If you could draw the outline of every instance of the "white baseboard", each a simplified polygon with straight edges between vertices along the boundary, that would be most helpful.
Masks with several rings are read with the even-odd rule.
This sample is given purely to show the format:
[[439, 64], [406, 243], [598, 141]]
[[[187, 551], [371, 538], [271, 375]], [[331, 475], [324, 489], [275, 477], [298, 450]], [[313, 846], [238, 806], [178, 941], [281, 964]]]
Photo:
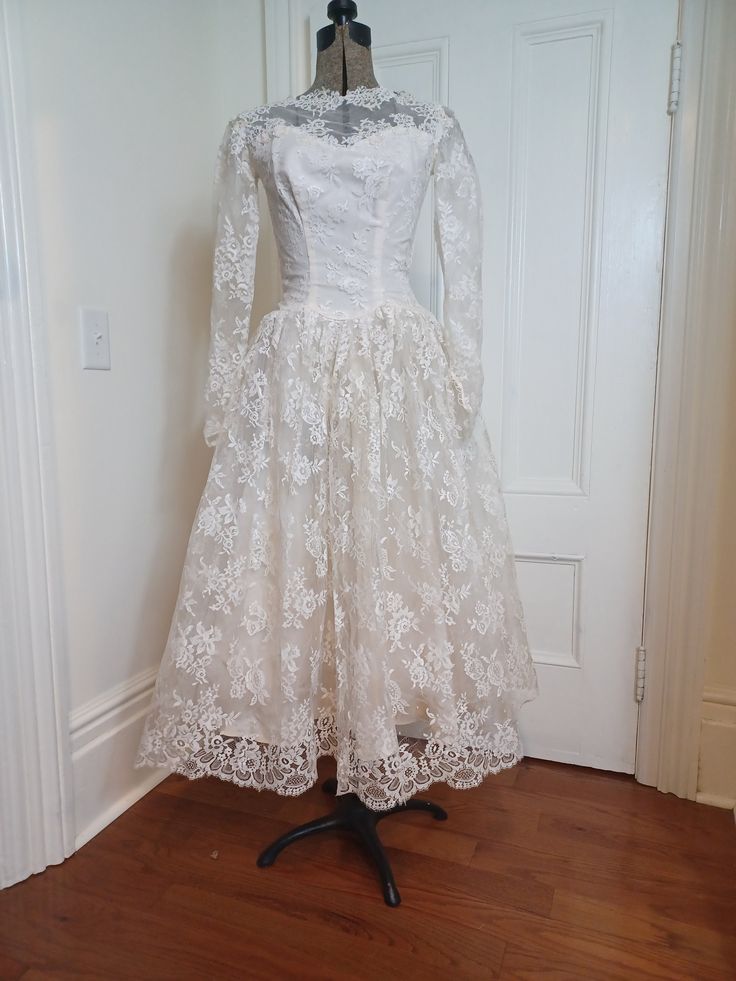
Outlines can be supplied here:
[[696, 801], [710, 805], [731, 809], [736, 808], [736, 688], [721, 687], [708, 687], [704, 690], [701, 705], [700, 750]]
[[[141, 732], [142, 721], [149, 705], [158, 669], [148, 669], [85, 704], [70, 714], [70, 723], [75, 801], [75, 848], [80, 848], [165, 778], [167, 774], [164, 770], [136, 770], [133, 765]], [[697, 802], [736, 810], [736, 690], [727, 688], [709, 688], [704, 691], [701, 718], [701, 748]]]
[[110, 824], [164, 779], [169, 774], [161, 770], [138, 771], [142, 774], [137, 778], [135, 785], [116, 800], [94, 819], [79, 831], [76, 837], [75, 846], [77, 850], [89, 841]]
[[70, 725], [75, 806], [75, 847], [79, 849], [168, 775], [164, 770], [134, 769], [134, 762], [144, 717], [149, 705], [157, 673], [157, 669], [148, 669], [91, 700], [70, 714]]
[[736, 801], [732, 798], [709, 794], [700, 791], [696, 795], [696, 802], [725, 809], [732, 809], [734, 812], [734, 818], [736, 822]]

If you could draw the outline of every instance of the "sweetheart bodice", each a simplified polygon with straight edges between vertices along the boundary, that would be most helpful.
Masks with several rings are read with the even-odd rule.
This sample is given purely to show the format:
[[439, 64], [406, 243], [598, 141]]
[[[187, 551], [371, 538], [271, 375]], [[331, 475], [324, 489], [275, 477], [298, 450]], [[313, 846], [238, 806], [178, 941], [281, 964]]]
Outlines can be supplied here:
[[265, 186], [279, 258], [284, 303], [304, 304], [339, 317], [370, 310], [385, 299], [418, 303], [409, 281], [415, 231], [421, 206], [427, 189], [435, 148], [450, 117], [439, 108], [382, 87], [360, 87], [343, 96], [328, 90], [319, 90], [241, 115], [257, 175]]
[[369, 310], [386, 298], [418, 303], [409, 282], [416, 224], [428, 184], [432, 155], [431, 138], [419, 131], [393, 127], [376, 136], [336, 148], [296, 126], [285, 125], [276, 130], [270, 148], [264, 179], [280, 262], [284, 303], [303, 303], [337, 315]]

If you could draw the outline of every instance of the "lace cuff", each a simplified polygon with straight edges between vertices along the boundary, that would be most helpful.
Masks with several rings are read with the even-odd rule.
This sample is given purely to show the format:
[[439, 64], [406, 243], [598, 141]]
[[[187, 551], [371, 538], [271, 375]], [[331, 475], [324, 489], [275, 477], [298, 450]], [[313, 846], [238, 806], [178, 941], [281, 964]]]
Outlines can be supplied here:
[[206, 412], [204, 428], [204, 439], [208, 446], [214, 446], [238, 392], [247, 348], [253, 299], [259, 223], [257, 180], [248, 148], [240, 136], [236, 120], [231, 120], [227, 126], [219, 148], [214, 179], [213, 209], [215, 213], [215, 238], [208, 376], [205, 394]]
[[482, 205], [478, 175], [459, 123], [453, 112], [447, 109], [451, 122], [438, 145], [433, 168], [435, 199], [434, 230], [442, 267], [444, 283], [443, 317], [450, 364], [450, 376], [460, 405], [464, 411], [462, 421], [463, 434], [469, 435], [481, 405], [483, 390], [483, 372], [481, 357], [483, 323], [482, 316]]

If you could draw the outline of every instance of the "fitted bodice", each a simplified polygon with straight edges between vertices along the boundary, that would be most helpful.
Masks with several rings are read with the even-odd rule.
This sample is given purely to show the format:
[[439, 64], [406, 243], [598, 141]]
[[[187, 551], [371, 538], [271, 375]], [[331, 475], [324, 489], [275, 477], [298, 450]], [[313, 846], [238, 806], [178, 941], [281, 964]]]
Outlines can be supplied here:
[[[252, 337], [251, 322], [260, 220], [258, 183], [265, 189], [279, 257], [283, 298], [274, 314], [283, 315], [285, 330], [297, 331], [305, 316], [352, 330], [348, 321], [370, 322], [408, 306], [421, 319], [427, 337], [440, 329], [449, 386], [469, 429], [480, 404], [482, 377], [480, 364], [482, 223], [478, 176], [457, 118], [449, 107], [420, 100], [407, 92], [363, 85], [342, 95], [324, 88], [242, 112], [228, 123], [220, 146], [215, 177], [216, 237], [209, 380], [206, 394], [210, 409], [204, 437], [213, 444], [237, 398]], [[431, 180], [434, 193], [434, 229], [444, 284], [442, 324], [416, 298], [409, 279], [417, 220]], [[423, 345], [422, 331], [417, 331], [416, 344]]]
[[415, 229], [430, 176], [436, 145], [451, 119], [442, 107], [425, 103], [392, 90], [365, 87], [342, 96], [322, 90], [244, 114], [248, 139], [255, 162], [256, 173], [265, 186], [279, 257], [284, 303], [304, 304], [337, 314], [352, 315], [388, 299], [418, 303], [409, 282]]
[[418, 303], [408, 280], [417, 220], [428, 183], [433, 147], [429, 134], [395, 127], [337, 148], [297, 126], [284, 124], [274, 132], [265, 180], [275, 236], [279, 252], [284, 302], [315, 306], [334, 313], [354, 314], [388, 299]]

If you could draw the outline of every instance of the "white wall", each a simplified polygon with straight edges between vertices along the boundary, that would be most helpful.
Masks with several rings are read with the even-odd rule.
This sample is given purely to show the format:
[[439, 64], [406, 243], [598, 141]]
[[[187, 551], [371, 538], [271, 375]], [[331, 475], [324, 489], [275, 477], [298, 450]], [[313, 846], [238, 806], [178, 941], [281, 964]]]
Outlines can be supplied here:
[[[211, 456], [200, 435], [209, 325], [212, 178], [218, 144], [228, 118], [265, 100], [262, 0], [155, 0], [27, 0], [20, 5], [41, 242], [40, 249], [47, 326], [70, 672], [77, 843], [83, 843], [164, 775], [131, 769], [140, 727], [167, 635], [189, 531]], [[76, 310], [82, 304], [109, 311], [112, 359], [110, 373], [81, 370]]]

